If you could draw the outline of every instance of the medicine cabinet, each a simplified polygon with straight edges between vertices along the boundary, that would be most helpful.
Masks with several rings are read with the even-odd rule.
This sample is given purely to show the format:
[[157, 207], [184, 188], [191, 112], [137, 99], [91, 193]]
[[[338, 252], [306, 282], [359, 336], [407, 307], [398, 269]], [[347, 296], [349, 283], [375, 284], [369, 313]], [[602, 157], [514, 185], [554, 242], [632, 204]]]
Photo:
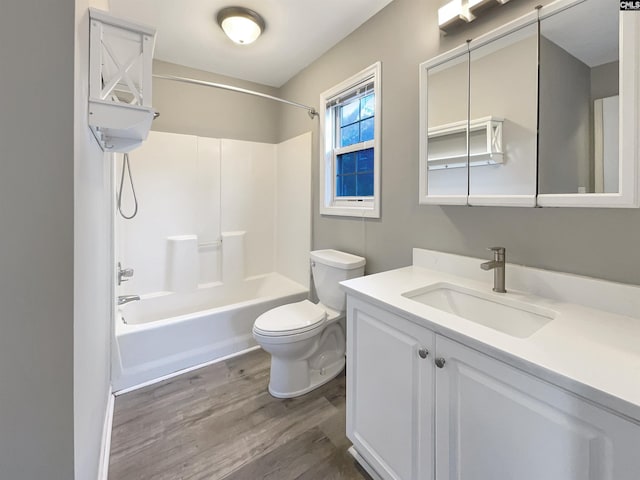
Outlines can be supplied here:
[[638, 207], [639, 105], [640, 47], [640, 13], [619, 12], [618, 5], [610, 0], [558, 0], [420, 65], [420, 204], [452, 205]]

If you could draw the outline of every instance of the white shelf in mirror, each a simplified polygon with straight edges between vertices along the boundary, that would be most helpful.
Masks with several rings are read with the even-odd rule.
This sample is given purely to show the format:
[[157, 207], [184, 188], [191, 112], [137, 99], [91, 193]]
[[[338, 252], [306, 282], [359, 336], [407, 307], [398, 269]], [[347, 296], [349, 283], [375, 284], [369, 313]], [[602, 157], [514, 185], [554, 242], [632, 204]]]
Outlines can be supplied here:
[[[439, 138], [459, 136], [464, 143], [461, 147], [461, 151], [445, 155], [428, 155], [428, 170], [434, 170], [456, 168], [463, 168], [467, 166], [467, 159], [470, 166], [494, 165], [503, 163], [502, 130], [503, 118], [489, 116], [472, 120], [467, 124], [466, 120], [436, 126], [428, 129], [428, 139], [432, 142]], [[467, 126], [469, 130], [469, 134], [476, 133], [484, 134], [482, 148], [467, 155], [466, 151], [466, 138]]]

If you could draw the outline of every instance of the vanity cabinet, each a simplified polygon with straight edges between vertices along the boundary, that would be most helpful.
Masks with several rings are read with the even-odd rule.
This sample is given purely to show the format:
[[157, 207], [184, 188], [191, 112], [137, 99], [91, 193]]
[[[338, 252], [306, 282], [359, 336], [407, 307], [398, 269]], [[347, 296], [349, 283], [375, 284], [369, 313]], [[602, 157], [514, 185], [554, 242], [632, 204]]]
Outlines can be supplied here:
[[436, 336], [432, 332], [405, 319], [354, 299], [350, 297], [347, 333], [347, 434], [359, 455], [383, 478], [397, 480], [431, 478], [433, 473], [433, 425], [434, 373], [432, 356]]
[[[384, 480], [427, 480], [438, 480], [541, 480], [637, 480], [640, 473], [640, 426], [585, 399], [399, 316], [349, 295], [348, 300], [347, 371], [347, 433], [357, 453]], [[429, 351], [424, 359], [420, 354], [422, 347]]]
[[640, 474], [638, 451], [640, 439], [640, 427], [573, 394], [445, 337], [438, 335], [436, 341], [436, 355], [446, 361], [443, 368], [436, 368], [435, 382], [436, 476], [437, 480], [484, 480], [507, 479], [530, 480], [551, 479], [574, 480], [636, 480]]

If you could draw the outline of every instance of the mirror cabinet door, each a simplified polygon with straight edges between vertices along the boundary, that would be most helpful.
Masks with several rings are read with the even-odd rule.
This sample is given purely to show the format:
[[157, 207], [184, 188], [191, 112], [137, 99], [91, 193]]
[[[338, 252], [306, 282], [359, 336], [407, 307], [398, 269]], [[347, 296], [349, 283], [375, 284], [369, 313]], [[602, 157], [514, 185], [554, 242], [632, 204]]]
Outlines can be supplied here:
[[426, 106], [420, 115], [426, 115], [426, 138], [421, 138], [427, 151], [422, 160], [421, 176], [426, 176], [421, 181], [426, 181], [426, 195], [421, 195], [421, 203], [456, 204], [467, 204], [468, 184], [467, 121], [468, 111], [468, 51], [437, 65], [424, 68], [422, 74], [426, 76]]
[[469, 205], [494, 205], [535, 206], [536, 188], [537, 96], [538, 29], [536, 23], [532, 23], [508, 34], [475, 47], [472, 42], [470, 51], [469, 138]]
[[619, 9], [616, 2], [597, 0], [588, 0], [540, 19], [540, 62], [539, 194], [615, 194], [620, 192], [619, 170]]

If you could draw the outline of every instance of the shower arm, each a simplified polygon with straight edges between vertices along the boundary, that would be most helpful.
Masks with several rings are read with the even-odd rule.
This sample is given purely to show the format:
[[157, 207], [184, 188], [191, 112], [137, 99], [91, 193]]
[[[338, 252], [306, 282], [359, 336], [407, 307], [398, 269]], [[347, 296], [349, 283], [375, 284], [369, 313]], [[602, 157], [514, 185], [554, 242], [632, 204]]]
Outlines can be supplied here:
[[312, 120], [318, 114], [315, 108], [299, 103], [291, 101], [263, 93], [230, 85], [205, 81], [172, 75], [158, 74], [151, 75], [156, 78], [197, 85], [212, 87], [260, 97], [276, 101], [293, 106], [307, 110], [308, 114]]

